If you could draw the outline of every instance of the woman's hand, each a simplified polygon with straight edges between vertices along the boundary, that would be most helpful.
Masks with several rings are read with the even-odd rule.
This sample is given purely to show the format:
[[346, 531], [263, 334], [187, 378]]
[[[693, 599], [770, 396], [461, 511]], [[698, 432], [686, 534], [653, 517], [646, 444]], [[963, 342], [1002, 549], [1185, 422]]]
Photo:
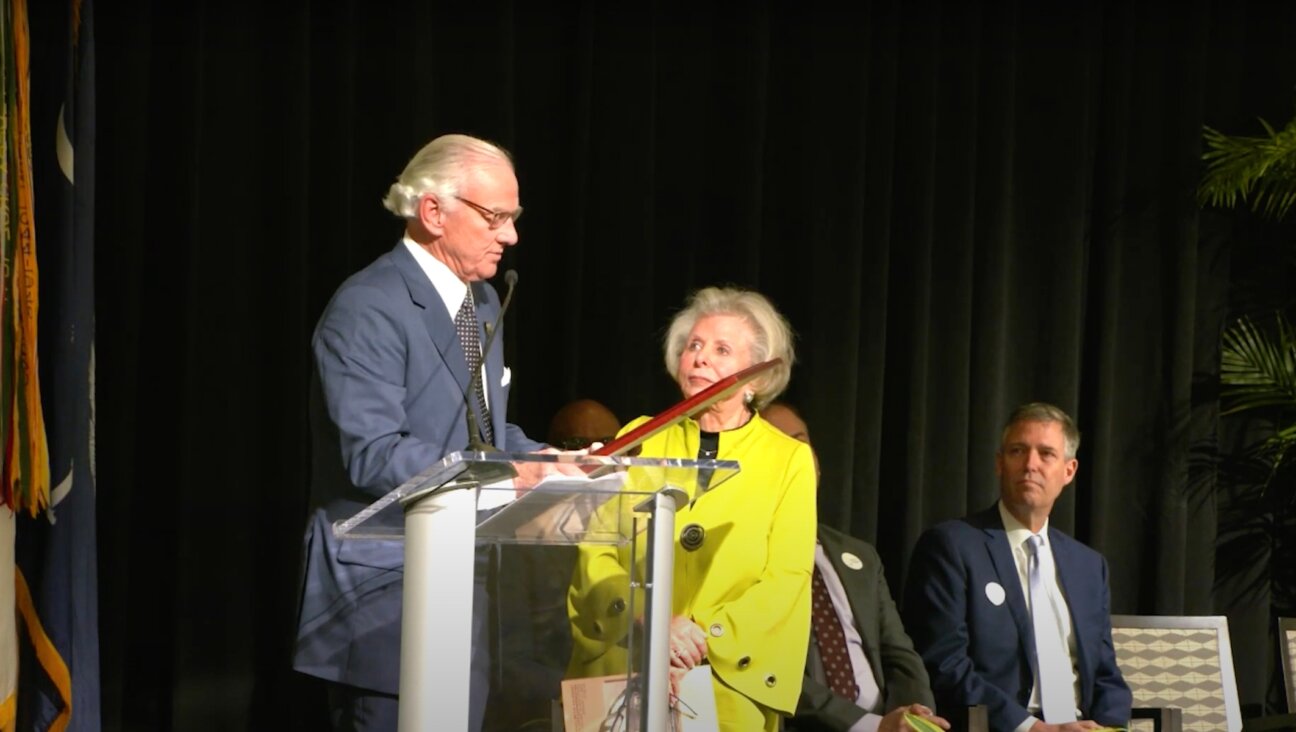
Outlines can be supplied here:
[[692, 668], [706, 658], [707, 651], [705, 634], [699, 626], [686, 616], [678, 615], [671, 619], [669, 634], [671, 665], [673, 667], [687, 670]]

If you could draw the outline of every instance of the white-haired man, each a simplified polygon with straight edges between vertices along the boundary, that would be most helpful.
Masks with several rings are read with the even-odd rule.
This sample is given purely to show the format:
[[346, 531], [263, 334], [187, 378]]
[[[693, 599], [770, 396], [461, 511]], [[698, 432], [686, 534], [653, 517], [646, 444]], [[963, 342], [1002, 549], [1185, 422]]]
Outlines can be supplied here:
[[[410, 161], [385, 198], [384, 206], [404, 220], [404, 235], [394, 248], [345, 281], [330, 300], [314, 332], [312, 513], [306, 535], [306, 562], [293, 667], [329, 682], [329, 709], [334, 730], [396, 730], [403, 554], [400, 542], [339, 541], [331, 533], [332, 522], [351, 515], [447, 455], [469, 444], [466, 409], [474, 410], [481, 439], [507, 451], [529, 451], [544, 447], [505, 420], [510, 376], [497, 347], [482, 355], [483, 324], [493, 322], [500, 306], [497, 292], [485, 281], [496, 274], [503, 251], [519, 242], [515, 222], [521, 212], [517, 179], [509, 155], [497, 145], [465, 135], [446, 135], [429, 142]], [[489, 685], [488, 660], [474, 652], [470, 729], [480, 729]], [[479, 571], [475, 604], [485, 602], [484, 571]], [[479, 368], [482, 379], [475, 385], [469, 374]], [[475, 640], [485, 637], [480, 626], [474, 628]]]

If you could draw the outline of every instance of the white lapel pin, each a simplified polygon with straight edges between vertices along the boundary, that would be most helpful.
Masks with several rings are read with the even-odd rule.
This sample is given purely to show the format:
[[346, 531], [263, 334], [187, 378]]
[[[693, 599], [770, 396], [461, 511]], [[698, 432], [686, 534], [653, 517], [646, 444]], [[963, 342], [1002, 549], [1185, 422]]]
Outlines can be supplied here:
[[844, 564], [851, 569], [856, 570], [862, 569], [863, 563], [859, 557], [849, 552], [843, 552], [841, 557], [843, 564]]
[[1004, 589], [999, 583], [991, 581], [985, 587], [985, 592], [986, 596], [991, 603], [996, 606], [1002, 605], [1006, 598], [1006, 594]]

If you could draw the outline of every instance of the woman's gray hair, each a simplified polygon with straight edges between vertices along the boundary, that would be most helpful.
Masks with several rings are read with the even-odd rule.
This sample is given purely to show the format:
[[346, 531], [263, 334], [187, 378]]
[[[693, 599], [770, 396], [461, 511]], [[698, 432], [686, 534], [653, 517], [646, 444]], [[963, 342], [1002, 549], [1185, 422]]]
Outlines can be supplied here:
[[487, 161], [502, 161], [512, 167], [512, 157], [503, 148], [488, 141], [461, 134], [447, 134], [434, 139], [417, 152], [391, 187], [383, 200], [384, 207], [398, 216], [408, 219], [416, 217], [418, 203], [423, 195], [430, 193], [445, 201], [457, 195], [471, 164]]
[[1001, 435], [1001, 444], [1014, 425], [1023, 422], [1055, 422], [1061, 426], [1064, 436], [1065, 459], [1075, 458], [1080, 445], [1081, 435], [1074, 421], [1065, 411], [1054, 405], [1042, 402], [1032, 402], [1015, 408], [1005, 423]]
[[794, 360], [793, 332], [787, 321], [764, 296], [754, 291], [737, 288], [708, 287], [697, 291], [689, 298], [684, 309], [674, 315], [664, 340], [666, 369], [673, 379], [678, 381], [679, 361], [690, 333], [700, 318], [715, 315], [728, 315], [740, 317], [751, 327], [754, 339], [751, 345], [753, 365], [776, 358], [781, 359], [781, 363], [750, 382], [745, 389], [753, 393], [750, 405], [758, 411], [779, 396], [789, 383], [792, 364]]

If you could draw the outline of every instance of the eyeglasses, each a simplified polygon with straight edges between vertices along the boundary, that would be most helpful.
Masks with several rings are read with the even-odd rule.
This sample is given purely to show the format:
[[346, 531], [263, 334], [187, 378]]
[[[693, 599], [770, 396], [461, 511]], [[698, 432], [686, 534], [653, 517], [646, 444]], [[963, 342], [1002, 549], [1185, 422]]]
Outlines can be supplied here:
[[488, 228], [492, 230], [498, 229], [511, 219], [516, 222], [522, 214], [523, 208], [519, 207], [513, 211], [500, 211], [491, 209], [462, 197], [456, 195], [455, 198], [471, 207], [485, 219], [488, 224]]

